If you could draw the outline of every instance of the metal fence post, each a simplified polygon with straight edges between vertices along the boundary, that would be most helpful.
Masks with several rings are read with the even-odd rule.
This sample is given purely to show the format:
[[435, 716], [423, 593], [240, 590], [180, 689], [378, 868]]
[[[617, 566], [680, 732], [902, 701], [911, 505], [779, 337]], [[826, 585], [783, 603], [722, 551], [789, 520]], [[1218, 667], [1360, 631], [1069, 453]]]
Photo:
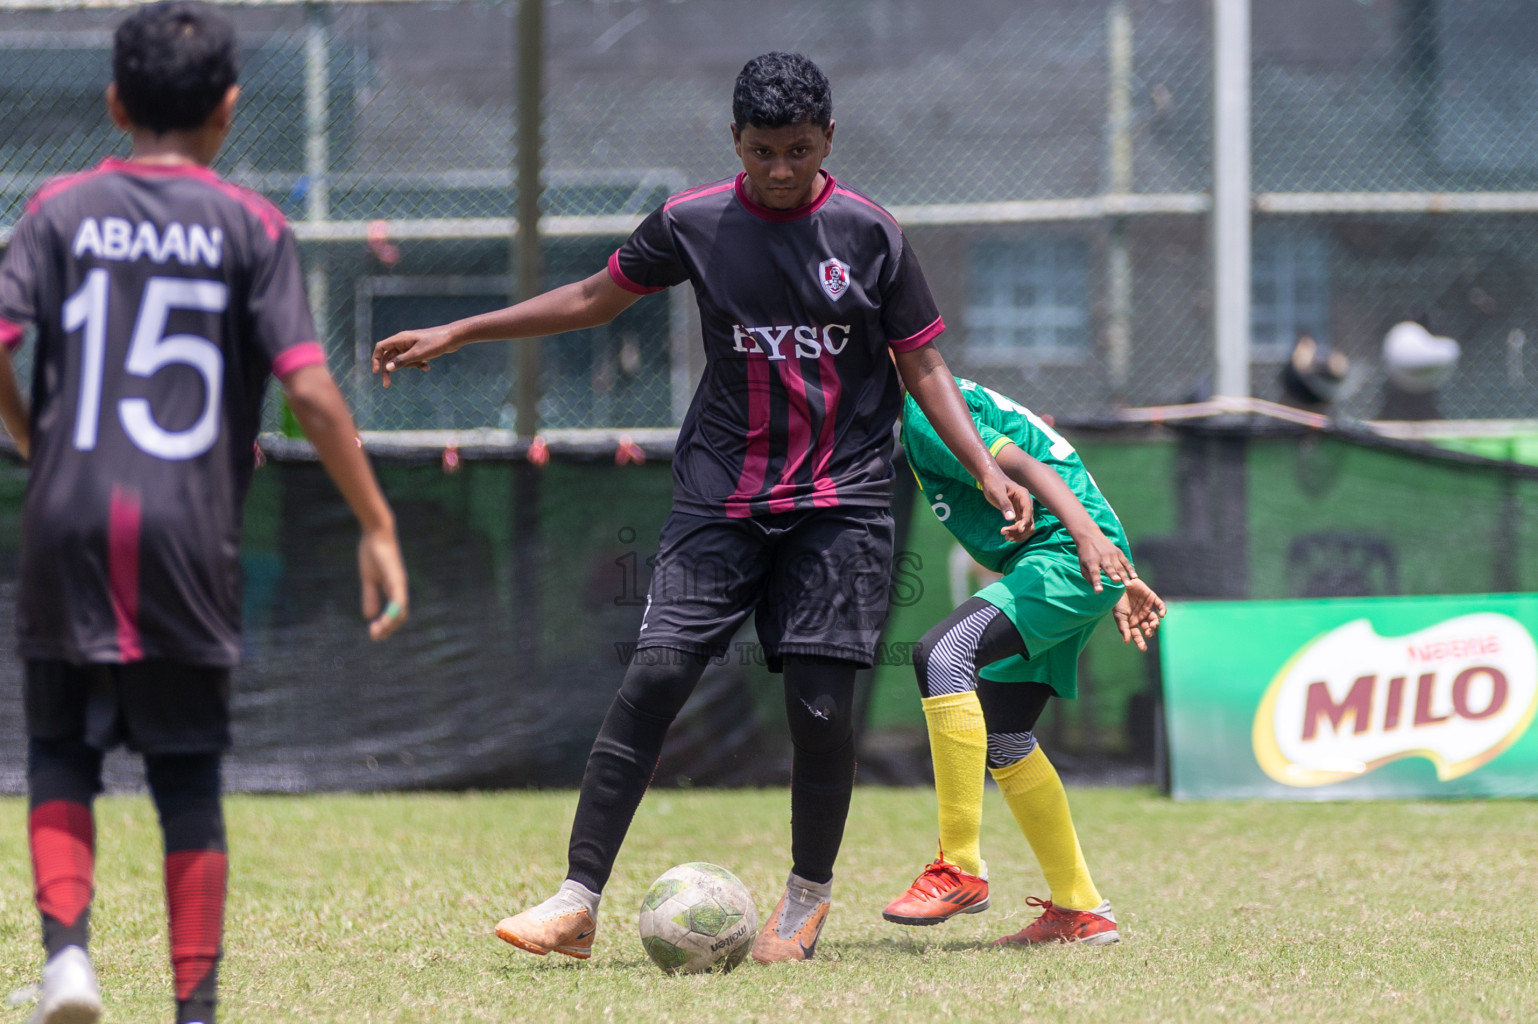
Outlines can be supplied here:
[[[543, 66], [544, 58], [543, 17], [544, 0], [519, 0], [517, 23], [516, 82], [517, 121], [516, 144], [517, 230], [514, 245], [516, 300], [525, 300], [539, 293], [544, 265], [540, 227]], [[542, 631], [542, 596], [540, 507], [542, 469], [526, 459], [513, 466], [514, 489], [512, 515], [513, 535], [512, 581], [514, 628], [525, 671], [537, 671], [540, 662]], [[526, 338], [511, 343], [509, 357], [516, 381], [515, 433], [522, 439], [533, 439], [539, 428], [538, 406], [541, 392], [541, 338]]]
[[[543, 0], [519, 0], [516, 85], [518, 118], [516, 133], [517, 220], [518, 228], [515, 241], [517, 301], [531, 298], [541, 290], [543, 257], [539, 223], [541, 192], [541, 126], [543, 87]], [[515, 427], [518, 437], [533, 437], [538, 429], [538, 407], [541, 391], [541, 338], [528, 338], [513, 343], [516, 384], [516, 408]]]
[[[1126, 196], [1134, 191], [1132, 121], [1132, 96], [1133, 50], [1132, 23], [1127, 0], [1111, 0], [1108, 16], [1108, 51], [1109, 77], [1107, 121], [1108, 135], [1108, 193]], [[1113, 401], [1119, 405], [1124, 403], [1130, 371], [1132, 335], [1132, 271], [1127, 231], [1129, 218], [1115, 215], [1110, 221], [1106, 272], [1108, 380]]]
[[1436, 157], [1436, 107], [1440, 90], [1437, 15], [1435, 0], [1406, 0], [1401, 6], [1400, 18], [1403, 29], [1404, 62], [1409, 102], [1408, 124], [1414, 141], [1428, 159]]
[[1211, 235], [1214, 350], [1214, 394], [1241, 399], [1250, 395], [1249, 368], [1251, 261], [1250, 47], [1250, 0], [1212, 0], [1214, 59], [1213, 197]]
[[[328, 141], [329, 113], [329, 32], [324, 9], [318, 3], [305, 6], [304, 46], [305, 128], [306, 221], [323, 223], [329, 219], [329, 148]], [[319, 342], [329, 350], [331, 340], [330, 279], [325, 247], [314, 249], [306, 274], [306, 286]]]

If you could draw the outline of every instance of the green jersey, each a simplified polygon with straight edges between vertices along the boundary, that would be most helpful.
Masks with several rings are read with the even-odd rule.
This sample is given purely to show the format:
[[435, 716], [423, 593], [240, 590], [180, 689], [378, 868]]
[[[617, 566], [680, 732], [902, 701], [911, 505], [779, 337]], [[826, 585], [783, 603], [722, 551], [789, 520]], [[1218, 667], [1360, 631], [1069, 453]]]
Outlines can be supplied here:
[[[1034, 503], [1034, 532], [1023, 542], [1010, 542], [998, 532], [1005, 524], [1000, 512], [988, 502], [974, 479], [941, 440], [911, 394], [904, 404], [901, 438], [909, 464], [932, 511], [974, 559], [989, 570], [1006, 574], [1026, 553], [1049, 550], [1077, 558], [1075, 543], [1059, 519], [1043, 503]], [[1034, 413], [1010, 399], [972, 381], [956, 379], [978, 432], [993, 456], [1012, 443], [1059, 474], [1103, 532], [1130, 557], [1130, 549], [1121, 524], [1071, 444]]]

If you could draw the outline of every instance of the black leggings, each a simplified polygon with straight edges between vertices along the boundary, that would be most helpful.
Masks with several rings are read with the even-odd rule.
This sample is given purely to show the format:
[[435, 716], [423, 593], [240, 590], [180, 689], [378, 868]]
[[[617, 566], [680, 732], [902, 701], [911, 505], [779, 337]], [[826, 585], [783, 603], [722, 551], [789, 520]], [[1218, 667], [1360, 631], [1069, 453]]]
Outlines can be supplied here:
[[[570, 840], [568, 877], [599, 893], [604, 888], [636, 810], [654, 774], [668, 728], [697, 684], [709, 658], [668, 648], [638, 649], [594, 742], [585, 771]], [[812, 882], [829, 882], [843, 833], [855, 772], [852, 718], [855, 664], [837, 659], [788, 654], [783, 658], [786, 711], [794, 749], [792, 776], [792, 870]]]
[[[145, 755], [146, 773], [151, 795], [159, 816], [166, 854], [197, 850], [225, 851], [225, 832], [220, 799], [220, 754], [216, 753]], [[59, 800], [90, 808], [101, 789], [103, 752], [76, 738], [50, 739], [31, 738], [28, 747], [28, 784], [30, 809]], [[70, 925], [43, 914], [43, 938], [50, 955], [67, 945], [86, 946], [89, 932], [89, 907]]]
[[856, 666], [850, 662], [832, 658], [786, 655], [784, 659], [784, 682], [787, 717], [793, 745], [791, 793], [793, 872], [815, 884], [831, 881], [846, 822], [856, 772], [852, 712]]
[[[225, 850], [225, 835], [221, 806], [221, 755], [217, 753], [144, 755], [148, 787], [160, 819], [166, 853], [193, 850]], [[29, 805], [33, 807], [58, 799], [89, 806], [100, 792], [103, 752], [77, 739], [32, 739], [28, 751]]]
[[976, 689], [983, 711], [988, 737], [988, 765], [998, 769], [1025, 759], [1038, 745], [1032, 731], [1054, 690], [1042, 683], [1003, 683], [977, 679], [977, 669], [1015, 655], [1029, 656], [1023, 639], [1007, 615], [989, 602], [974, 596], [923, 635], [914, 651], [914, 664], [922, 697], [926, 698]]

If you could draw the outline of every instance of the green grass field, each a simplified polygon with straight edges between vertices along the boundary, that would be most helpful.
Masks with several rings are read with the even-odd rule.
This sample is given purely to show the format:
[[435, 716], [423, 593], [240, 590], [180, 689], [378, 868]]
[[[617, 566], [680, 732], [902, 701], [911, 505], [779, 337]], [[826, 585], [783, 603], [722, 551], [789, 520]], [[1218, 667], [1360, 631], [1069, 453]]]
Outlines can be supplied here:
[[[924, 930], [884, 924], [879, 912], [933, 853], [934, 799], [927, 790], [858, 789], [840, 864], [835, 908], [814, 962], [768, 968], [750, 963], [730, 975], [668, 978], [646, 961], [635, 934], [637, 904], [649, 880], [675, 862], [707, 858], [732, 868], [753, 888], [762, 915], [768, 913], [787, 869], [788, 799], [784, 791], [657, 791], [645, 801], [606, 897], [594, 959], [538, 958], [512, 950], [490, 935], [498, 917], [546, 896], [562, 877], [573, 793], [232, 798], [227, 802], [233, 862], [221, 1018], [228, 1024], [280, 1022], [627, 1021], [1177, 1021], [1526, 1021], [1538, 1018], [1538, 804], [1523, 802], [1340, 805], [1176, 804], [1143, 791], [1085, 788], [1071, 793], [1089, 861], [1122, 922], [1123, 943], [1109, 948], [991, 949], [988, 941], [1028, 921], [1025, 896], [1046, 894], [1039, 874], [998, 795], [990, 790], [984, 846], [994, 884], [992, 911]], [[170, 1021], [158, 836], [146, 797], [111, 797], [100, 802], [94, 951], [112, 1022]], [[40, 962], [20, 799], [0, 802], [0, 986], [8, 990], [34, 979]], [[0, 1021], [24, 1021], [26, 1010], [0, 1008]]]

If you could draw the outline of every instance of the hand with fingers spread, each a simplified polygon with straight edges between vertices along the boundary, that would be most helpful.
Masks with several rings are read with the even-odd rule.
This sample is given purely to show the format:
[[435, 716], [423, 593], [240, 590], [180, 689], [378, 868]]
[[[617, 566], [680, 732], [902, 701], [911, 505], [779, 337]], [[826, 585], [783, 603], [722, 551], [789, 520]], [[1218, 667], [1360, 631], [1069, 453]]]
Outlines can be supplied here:
[[1126, 583], [1124, 592], [1113, 609], [1113, 618], [1124, 643], [1134, 642], [1140, 651], [1147, 651], [1147, 639], [1152, 637], [1166, 611], [1166, 604], [1154, 591], [1139, 579], [1133, 578]]
[[429, 369], [431, 360], [457, 351], [459, 347], [446, 325], [427, 329], [403, 331], [377, 343], [372, 353], [372, 372], [380, 375], [383, 386], [387, 388], [391, 385], [391, 375], [396, 371], [409, 368]]
[[1097, 528], [1074, 537], [1082, 574], [1098, 593], [1103, 590], [1102, 576], [1118, 583], [1124, 583], [1136, 579], [1137, 574], [1126, 554], [1109, 538]]

